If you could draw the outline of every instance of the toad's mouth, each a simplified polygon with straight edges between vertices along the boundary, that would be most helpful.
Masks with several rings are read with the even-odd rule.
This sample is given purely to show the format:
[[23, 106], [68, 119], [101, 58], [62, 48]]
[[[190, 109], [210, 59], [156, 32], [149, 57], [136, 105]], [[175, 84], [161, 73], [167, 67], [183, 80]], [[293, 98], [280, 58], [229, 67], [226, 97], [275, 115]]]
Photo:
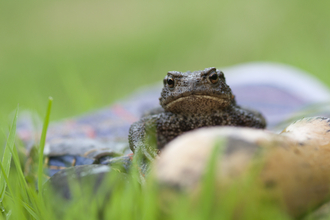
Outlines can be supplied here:
[[165, 105], [165, 110], [168, 111], [175, 113], [181, 113], [188, 112], [192, 113], [205, 112], [213, 111], [215, 110], [224, 108], [230, 105], [230, 100], [231, 102], [230, 96], [225, 95], [221, 96], [199, 95], [188, 95], [190, 96], [186, 96], [178, 98]]

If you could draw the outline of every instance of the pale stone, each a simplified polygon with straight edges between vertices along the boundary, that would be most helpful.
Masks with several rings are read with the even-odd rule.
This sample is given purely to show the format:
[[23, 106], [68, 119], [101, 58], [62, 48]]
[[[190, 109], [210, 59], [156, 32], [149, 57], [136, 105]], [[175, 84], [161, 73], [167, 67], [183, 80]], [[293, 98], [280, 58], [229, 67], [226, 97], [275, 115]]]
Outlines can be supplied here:
[[217, 156], [216, 173], [217, 183], [223, 191], [231, 182], [239, 180], [244, 174], [249, 173], [251, 167], [259, 160], [261, 167], [257, 180], [260, 184], [260, 188], [279, 201], [283, 200], [283, 208], [293, 216], [297, 217], [325, 202], [329, 196], [330, 188], [330, 140], [328, 119], [316, 117], [300, 120], [290, 125], [280, 134], [275, 134], [268, 131], [248, 128], [224, 127], [203, 128], [188, 132], [169, 143], [161, 153], [154, 165], [154, 174], [159, 183], [188, 191], [198, 191], [214, 148], [218, 143], [224, 143]]

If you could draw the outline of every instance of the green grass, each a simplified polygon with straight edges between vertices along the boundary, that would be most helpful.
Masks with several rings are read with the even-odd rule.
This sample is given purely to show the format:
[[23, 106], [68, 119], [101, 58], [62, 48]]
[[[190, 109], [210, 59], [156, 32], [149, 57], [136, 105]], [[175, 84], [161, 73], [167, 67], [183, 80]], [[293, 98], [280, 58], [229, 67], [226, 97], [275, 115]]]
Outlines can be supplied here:
[[[46, 136], [49, 123], [51, 110], [53, 100], [50, 96], [45, 118], [41, 135], [40, 139], [40, 143], [38, 149], [39, 150], [38, 154], [39, 158], [38, 165], [38, 190], [41, 192], [43, 191], [43, 187], [44, 181], [43, 182], [44, 170], [43, 172], [44, 166], [44, 156], [43, 158], [45, 144], [46, 142]], [[42, 199], [41, 193], [40, 194], [40, 198]]]
[[[43, 116], [48, 95], [55, 99], [51, 120], [72, 116], [107, 105], [131, 93], [139, 87], [161, 81], [168, 70], [182, 71], [200, 69], [211, 66], [222, 67], [252, 61], [271, 61], [289, 64], [311, 73], [330, 86], [330, 12], [330, 2], [324, 1], [286, 0], [216, 1], [153, 1], [149, 0], [135, 1], [104, 0], [88, 1], [63, 0], [26, 2], [20, 1], [0, 1], [0, 127], [3, 134], [0, 138], [3, 171], [0, 180], [0, 190], [6, 188], [6, 192], [1, 191], [2, 205], [6, 214], [12, 219], [56, 219], [56, 213], [50, 208], [44, 205], [33, 184], [25, 179], [22, 169], [23, 165], [21, 156], [16, 150], [23, 147], [18, 140], [14, 140], [16, 114], [14, 110], [19, 102], [21, 110], [32, 110]], [[229, 219], [240, 197], [234, 189], [226, 194], [217, 208], [211, 207], [212, 197], [203, 198], [201, 207], [188, 196], [177, 198], [168, 210], [163, 210], [157, 199], [161, 194], [153, 184], [148, 182], [146, 186], [113, 180], [110, 176], [109, 181], [114, 181], [114, 193], [110, 200], [103, 202], [106, 217], [125, 219], [157, 218], [182, 219], [187, 218], [200, 219], [205, 207], [218, 218]], [[75, 203], [67, 204], [64, 220], [78, 216], [82, 219], [98, 218], [97, 201], [87, 201], [77, 199]], [[277, 210], [276, 206], [252, 202], [250, 210], [256, 210], [262, 216], [275, 216], [271, 219], [283, 219], [283, 213]], [[253, 213], [246, 213], [247, 219], [256, 219]], [[41, 172], [35, 171], [41, 182]], [[127, 178], [134, 178], [133, 174]]]

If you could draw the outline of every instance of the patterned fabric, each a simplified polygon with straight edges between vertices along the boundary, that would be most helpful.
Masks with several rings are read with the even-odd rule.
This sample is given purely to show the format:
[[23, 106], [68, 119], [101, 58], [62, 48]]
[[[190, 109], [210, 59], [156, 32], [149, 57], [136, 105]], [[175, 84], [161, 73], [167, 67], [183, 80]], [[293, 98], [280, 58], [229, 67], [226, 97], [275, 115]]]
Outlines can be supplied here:
[[[111, 159], [130, 154], [127, 138], [130, 125], [139, 119], [144, 112], [159, 106], [158, 99], [161, 89], [161, 84], [144, 88], [129, 97], [110, 106], [84, 115], [52, 123], [49, 127], [44, 154], [48, 156], [49, 175], [53, 175], [57, 170], [67, 167], [99, 162], [105, 157], [102, 163], [111, 163]], [[222, 69], [226, 76], [227, 84], [231, 87], [239, 105], [260, 111], [265, 117], [268, 123], [267, 128], [271, 130], [277, 130], [279, 124], [284, 127], [283, 122], [290, 123], [290, 118], [309, 107], [330, 100], [330, 92], [322, 83], [301, 71], [291, 67], [272, 63], [251, 63]], [[41, 128], [40, 121], [31, 113], [22, 113], [17, 126], [17, 134], [29, 150], [39, 140]], [[309, 114], [323, 114], [328, 108], [318, 108]]]

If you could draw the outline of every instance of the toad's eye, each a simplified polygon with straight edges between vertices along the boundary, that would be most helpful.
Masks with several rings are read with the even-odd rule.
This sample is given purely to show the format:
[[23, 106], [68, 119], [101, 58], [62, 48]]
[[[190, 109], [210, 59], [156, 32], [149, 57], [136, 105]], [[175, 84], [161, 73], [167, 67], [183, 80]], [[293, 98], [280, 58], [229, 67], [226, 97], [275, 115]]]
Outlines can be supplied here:
[[219, 76], [219, 78], [221, 78], [223, 80], [225, 80], [224, 74], [221, 70]]
[[167, 82], [167, 78], [166, 76], [163, 80], [163, 82], [164, 86], [165, 86]]
[[167, 79], [167, 83], [170, 88], [173, 88], [174, 86], [174, 80], [170, 75]]
[[214, 72], [210, 74], [209, 75], [208, 77], [210, 82], [214, 84], [218, 82], [219, 81], [219, 77], [217, 73], [215, 72]]

